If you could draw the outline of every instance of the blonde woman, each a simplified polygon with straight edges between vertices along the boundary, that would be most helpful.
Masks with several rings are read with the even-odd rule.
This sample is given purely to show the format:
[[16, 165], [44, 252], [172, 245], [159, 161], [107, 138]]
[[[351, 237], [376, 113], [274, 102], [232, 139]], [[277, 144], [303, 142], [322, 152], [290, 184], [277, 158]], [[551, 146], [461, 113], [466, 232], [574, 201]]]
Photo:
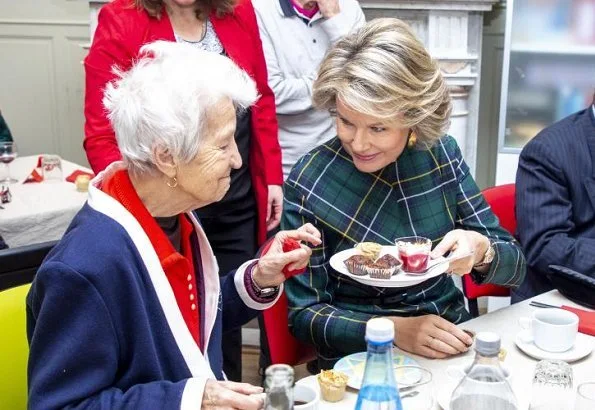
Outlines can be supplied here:
[[433, 257], [437, 257], [451, 251], [455, 255], [472, 254], [449, 265], [449, 272], [459, 275], [470, 274], [477, 283], [492, 283], [514, 287], [520, 284], [525, 274], [525, 261], [517, 243], [499, 224], [473, 179], [454, 138], [447, 134], [451, 105], [448, 89], [437, 64], [405, 23], [396, 19], [376, 19], [337, 43], [323, 60], [312, 92], [316, 107], [330, 110], [336, 117], [337, 137], [311, 151], [296, 164], [285, 184], [285, 200], [282, 227], [291, 229], [309, 221], [322, 232], [322, 245], [314, 249], [307, 274], [292, 278], [287, 284], [290, 324], [294, 336], [317, 347], [320, 367], [328, 367], [344, 355], [365, 349], [364, 333], [366, 320], [379, 315], [391, 317], [396, 325], [395, 344], [406, 351], [433, 358], [442, 358], [466, 351], [472, 343], [471, 338], [454, 325], [471, 318], [465, 308], [463, 296], [448, 275], [443, 275], [409, 288], [378, 288], [365, 286], [335, 272], [328, 263], [332, 255], [365, 240], [390, 246], [395, 238], [416, 235], [429, 237], [434, 243]]

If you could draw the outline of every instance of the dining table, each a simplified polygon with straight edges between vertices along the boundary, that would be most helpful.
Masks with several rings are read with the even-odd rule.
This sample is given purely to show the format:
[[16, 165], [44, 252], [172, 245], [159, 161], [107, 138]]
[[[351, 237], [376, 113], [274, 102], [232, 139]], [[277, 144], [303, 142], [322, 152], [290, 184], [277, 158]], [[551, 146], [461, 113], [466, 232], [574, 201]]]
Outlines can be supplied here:
[[[560, 306], [564, 305], [589, 310], [574, 303], [564, 296], [556, 289], [524, 301], [490, 313], [485, 314], [459, 325], [463, 329], [478, 332], [486, 331], [495, 332], [500, 335], [502, 348], [507, 352], [503, 362], [511, 371], [511, 384], [519, 403], [519, 410], [528, 410], [531, 399], [531, 391], [535, 367], [539, 360], [531, 357], [522, 352], [516, 345], [515, 340], [518, 334], [523, 330], [518, 322], [521, 317], [530, 317], [533, 311], [540, 308], [530, 306], [530, 302], [534, 300], [555, 306]], [[403, 354], [413, 359], [421, 366], [431, 371], [432, 375], [432, 387], [434, 398], [433, 410], [443, 408], [439, 403], [447, 403], [457, 382], [446, 370], [471, 364], [475, 356], [475, 352], [471, 349], [465, 353], [445, 359], [430, 359], [402, 351], [395, 347], [394, 354]], [[573, 374], [573, 387], [572, 398], [576, 396], [576, 388], [581, 383], [589, 381], [595, 381], [595, 352], [570, 364]], [[356, 404], [358, 391], [349, 387], [342, 401], [332, 403], [321, 400], [318, 407], [319, 410], [347, 409], [354, 409]], [[316, 375], [312, 375], [298, 380], [296, 384], [304, 384], [320, 391]], [[595, 348], [595, 337], [579, 334], [584, 339]], [[406, 397], [402, 402], [404, 410], [409, 410]]]
[[39, 155], [18, 157], [10, 163], [10, 175], [18, 181], [8, 186], [12, 197], [11, 202], [1, 204], [0, 215], [0, 234], [10, 248], [14, 247], [56, 240], [61, 238], [75, 215], [87, 200], [88, 192], [78, 192], [74, 183], [65, 181], [67, 177], [76, 170], [91, 172], [87, 167], [62, 159], [62, 178], [58, 180], [23, 183], [31, 173], [38, 165]]

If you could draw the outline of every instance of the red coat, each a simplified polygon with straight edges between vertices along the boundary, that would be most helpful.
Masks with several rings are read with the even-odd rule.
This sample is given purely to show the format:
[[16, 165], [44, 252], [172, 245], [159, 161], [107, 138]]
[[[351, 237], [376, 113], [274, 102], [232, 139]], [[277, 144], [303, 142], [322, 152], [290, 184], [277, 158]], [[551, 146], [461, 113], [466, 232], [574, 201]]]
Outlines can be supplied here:
[[[176, 41], [169, 18], [164, 9], [161, 19], [152, 18], [143, 10], [135, 8], [132, 0], [115, 0], [103, 7], [99, 14], [98, 24], [90, 51], [84, 62], [86, 75], [85, 112], [85, 136], [84, 147], [90, 164], [95, 172], [101, 171], [111, 163], [121, 158], [113, 130], [106, 116], [102, 102], [104, 86], [115, 77], [111, 70], [114, 64], [125, 70], [130, 68], [142, 45], [158, 40]], [[278, 137], [274, 95], [267, 83], [267, 72], [255, 15], [251, 0], [240, 0], [233, 13], [220, 18], [212, 14], [210, 20], [228, 56], [254, 79], [261, 97], [251, 109], [252, 128], [249, 167], [258, 209], [258, 239], [261, 244], [266, 238], [266, 217], [268, 194], [268, 185], [282, 185], [281, 153]]]

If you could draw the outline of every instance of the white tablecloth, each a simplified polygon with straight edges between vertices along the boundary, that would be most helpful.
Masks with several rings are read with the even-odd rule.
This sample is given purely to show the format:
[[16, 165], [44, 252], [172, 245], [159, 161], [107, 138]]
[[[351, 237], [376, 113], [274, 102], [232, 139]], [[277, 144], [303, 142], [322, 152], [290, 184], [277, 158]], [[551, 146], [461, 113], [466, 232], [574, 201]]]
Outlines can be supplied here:
[[[517, 334], [521, 330], [518, 324], [518, 318], [530, 315], [533, 310], [538, 309], [529, 306], [530, 300], [484, 315], [460, 325], [461, 328], [477, 331], [491, 331], [496, 332], [502, 337], [502, 347], [507, 350], [506, 364], [512, 371], [512, 382], [514, 389], [517, 393], [519, 402], [530, 403], [533, 372], [538, 361], [526, 355], [516, 347], [514, 340]], [[445, 391], [454, 383], [446, 373], [446, 369], [452, 365], [456, 366], [472, 362], [475, 354], [472, 350], [464, 354], [444, 360], [431, 360], [408, 353], [402, 352], [418, 361], [420, 365], [432, 371], [435, 397], [444, 396]], [[595, 381], [595, 352], [580, 361], [571, 363], [574, 377], [574, 391], [581, 382], [590, 381]], [[342, 409], [353, 409], [356, 403], [357, 391], [349, 388], [343, 401], [335, 403], [320, 401], [319, 410]], [[564, 305], [580, 307], [567, 299], [557, 291], [552, 291], [546, 294], [540, 295], [533, 299], [557, 306]], [[297, 382], [319, 389], [316, 376], [310, 376]], [[407, 399], [403, 400], [403, 406], [407, 409]], [[595, 345], [595, 337], [591, 337], [591, 341]], [[436, 401], [435, 409], [441, 408]], [[526, 406], [521, 410], [527, 410]]]
[[[12, 196], [12, 202], [1, 205], [5, 208], [0, 210], [0, 234], [10, 247], [14, 247], [60, 239], [74, 216], [87, 200], [87, 193], [82, 193], [77, 191], [74, 183], [62, 181], [21, 184], [37, 164], [38, 156], [26, 156], [15, 159], [10, 165], [11, 176], [19, 180], [18, 183], [9, 185]], [[78, 169], [90, 173], [89, 169], [68, 161], [62, 160], [63, 179]]]

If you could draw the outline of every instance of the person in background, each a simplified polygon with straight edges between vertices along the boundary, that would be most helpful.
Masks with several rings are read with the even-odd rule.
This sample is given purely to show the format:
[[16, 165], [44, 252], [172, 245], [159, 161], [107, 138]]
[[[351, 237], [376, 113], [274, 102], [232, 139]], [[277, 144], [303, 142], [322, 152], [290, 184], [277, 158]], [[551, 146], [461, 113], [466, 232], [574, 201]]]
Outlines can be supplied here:
[[1, 112], [0, 113], [0, 143], [5, 142], [12, 142], [13, 138], [9, 128]]
[[277, 301], [282, 289], [284, 267], [298, 270], [307, 264], [311, 250], [304, 244], [289, 252], [283, 252], [283, 243], [289, 239], [319, 244], [319, 232], [309, 224], [292, 231], [280, 231], [273, 239], [269, 250], [258, 259], [247, 260], [236, 270], [220, 276], [218, 266], [205, 233], [192, 211], [223, 198], [230, 186], [230, 172], [243, 163], [235, 141], [236, 113], [257, 101], [257, 89], [252, 79], [225, 56], [199, 50], [187, 44], [160, 41], [144, 46], [135, 65], [107, 86], [104, 102], [124, 160], [114, 162], [92, 180], [88, 200], [39, 269], [27, 298], [27, 331], [30, 348], [28, 364], [29, 409], [234, 409], [257, 410], [262, 408], [261, 388], [246, 384], [224, 381], [221, 344], [224, 330], [240, 326]]
[[[196, 211], [213, 249], [223, 273], [236, 268], [243, 262], [254, 255], [258, 247], [267, 238], [267, 232], [278, 225], [281, 213], [283, 176], [273, 93], [267, 84], [267, 73], [255, 16], [251, 0], [116, 0], [103, 6], [98, 17], [98, 24], [89, 53], [85, 60], [86, 83], [85, 106], [85, 138], [84, 145], [90, 165], [96, 173], [122, 157], [114, 134], [101, 103], [102, 94], [106, 84], [114, 78], [113, 65], [126, 70], [132, 65], [142, 45], [157, 40], [185, 43], [207, 51], [228, 56], [255, 80], [260, 98], [249, 110], [238, 111], [235, 139], [242, 159], [242, 166], [231, 173], [231, 188], [221, 201]], [[241, 381], [241, 329], [230, 330], [224, 339], [225, 371], [230, 380]]]
[[285, 179], [296, 161], [308, 151], [336, 135], [334, 123], [328, 112], [316, 110], [312, 105], [312, 86], [318, 67], [329, 47], [343, 36], [365, 23], [365, 17], [357, 0], [253, 0], [256, 13], [268, 71], [268, 82], [274, 93], [279, 127], [279, 140], [283, 155], [283, 171]]
[[517, 302], [551, 290], [553, 286], [547, 276], [550, 265], [559, 265], [595, 278], [595, 94], [592, 105], [544, 129], [523, 148], [520, 156], [516, 179], [516, 203], [517, 235], [527, 259], [528, 269], [527, 275], [520, 287], [512, 291], [512, 303]]
[[446, 273], [407, 288], [382, 288], [367, 286], [333, 270], [329, 263], [331, 256], [364, 241], [393, 246], [396, 238], [418, 235], [429, 238], [435, 246], [431, 257], [439, 257], [449, 252], [462, 258], [450, 263], [447, 272], [459, 275], [469, 274], [477, 284], [491, 283], [514, 287], [519, 285], [525, 274], [525, 261], [518, 244], [499, 224], [472, 177], [454, 138], [446, 134], [451, 112], [451, 99], [438, 65], [407, 25], [398, 19], [380, 18], [338, 41], [324, 58], [313, 88], [314, 106], [331, 110], [337, 121], [337, 137], [316, 148], [299, 160], [284, 184], [285, 199], [282, 229], [293, 229], [308, 221], [321, 231], [322, 244], [314, 248], [306, 273], [291, 278], [286, 283], [291, 331], [301, 341], [315, 345], [319, 368], [329, 368], [343, 356], [366, 349], [364, 334], [366, 322], [372, 317], [387, 316], [395, 323], [395, 344], [403, 350], [431, 358], [441, 358], [467, 351], [473, 340], [455, 325], [470, 318], [461, 292]]

